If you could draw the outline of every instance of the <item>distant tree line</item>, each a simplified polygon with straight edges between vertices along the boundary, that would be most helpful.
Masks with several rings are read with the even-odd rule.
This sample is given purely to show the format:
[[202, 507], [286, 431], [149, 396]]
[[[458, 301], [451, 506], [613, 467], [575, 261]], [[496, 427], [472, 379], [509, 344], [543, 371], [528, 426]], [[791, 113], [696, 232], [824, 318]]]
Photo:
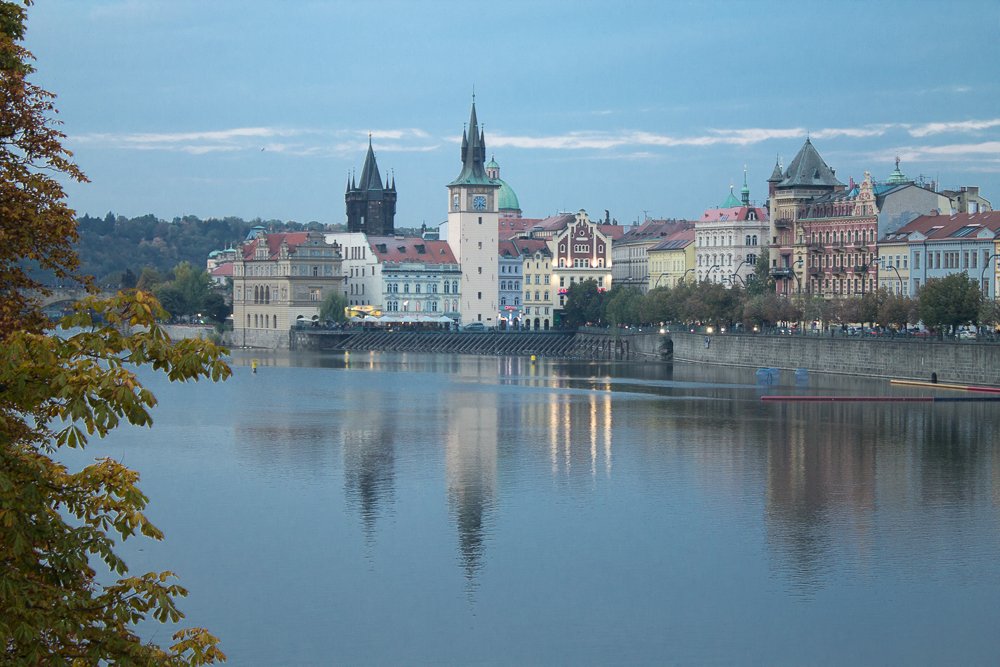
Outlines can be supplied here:
[[85, 214], [77, 219], [79, 236], [76, 248], [80, 257], [82, 272], [93, 276], [100, 285], [116, 287], [125, 271], [130, 270], [137, 275], [146, 267], [165, 274], [184, 261], [195, 267], [204, 267], [209, 252], [239, 245], [254, 226], [262, 226], [272, 232], [315, 230], [335, 231], [336, 227], [314, 222], [304, 224], [291, 221], [253, 219], [248, 221], [238, 217], [210, 218], [203, 220], [195, 216], [176, 217], [169, 221], [158, 218], [151, 214], [130, 218], [109, 212], [102, 219]]

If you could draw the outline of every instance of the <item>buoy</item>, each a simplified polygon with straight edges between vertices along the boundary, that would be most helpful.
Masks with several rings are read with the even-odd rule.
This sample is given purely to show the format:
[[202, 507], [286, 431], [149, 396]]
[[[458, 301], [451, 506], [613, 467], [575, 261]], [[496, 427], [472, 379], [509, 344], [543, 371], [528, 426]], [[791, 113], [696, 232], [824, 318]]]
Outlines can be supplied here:
[[536, 362], [536, 357], [535, 355], [531, 355], [530, 357], [530, 361], [533, 363]]

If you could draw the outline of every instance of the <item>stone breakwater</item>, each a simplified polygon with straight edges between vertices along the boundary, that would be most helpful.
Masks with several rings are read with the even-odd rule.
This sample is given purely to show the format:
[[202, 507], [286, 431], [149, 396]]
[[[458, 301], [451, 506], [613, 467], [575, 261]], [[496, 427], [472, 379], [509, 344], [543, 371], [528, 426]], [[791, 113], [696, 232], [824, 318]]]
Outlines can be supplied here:
[[758, 368], [767, 367], [895, 379], [929, 380], [934, 376], [942, 383], [974, 384], [1000, 386], [1000, 344], [991, 343], [806, 336], [789, 336], [754, 334], [661, 333], [657, 331], [626, 333], [612, 331], [487, 333], [362, 331], [356, 332], [299, 330], [290, 332], [287, 345], [293, 350], [373, 350], [492, 355], [526, 355], [603, 360], [636, 360], [679, 361]]

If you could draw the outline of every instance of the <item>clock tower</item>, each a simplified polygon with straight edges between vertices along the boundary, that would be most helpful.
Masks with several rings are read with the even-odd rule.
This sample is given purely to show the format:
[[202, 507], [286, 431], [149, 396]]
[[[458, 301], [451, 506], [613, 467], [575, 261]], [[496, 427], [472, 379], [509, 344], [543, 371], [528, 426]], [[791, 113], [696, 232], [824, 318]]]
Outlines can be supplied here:
[[487, 175], [485, 168], [485, 138], [478, 126], [474, 99], [468, 128], [463, 132], [462, 151], [462, 169], [457, 178], [448, 184], [448, 215], [446, 229], [448, 243], [461, 266], [460, 301], [459, 311], [462, 325], [479, 320], [488, 327], [496, 326], [498, 315], [498, 230], [499, 226], [498, 193], [501, 184]]

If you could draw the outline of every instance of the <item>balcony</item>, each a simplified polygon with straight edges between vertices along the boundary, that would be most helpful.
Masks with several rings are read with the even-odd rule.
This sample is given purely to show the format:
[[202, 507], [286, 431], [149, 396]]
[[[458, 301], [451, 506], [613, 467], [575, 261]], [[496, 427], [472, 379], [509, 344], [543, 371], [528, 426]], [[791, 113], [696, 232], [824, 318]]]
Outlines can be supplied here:
[[845, 267], [839, 266], [835, 266], [831, 268], [831, 270], [833, 274], [844, 274], [845, 272]]
[[779, 279], [786, 279], [790, 278], [794, 275], [791, 267], [772, 267], [770, 270], [770, 274], [772, 278]]
[[812, 242], [805, 244], [809, 252], [818, 253], [824, 253], [824, 248], [823, 244], [819, 243], [813, 243]]
[[792, 226], [792, 219], [782, 218], [784, 219], [775, 219], [773, 222], [775, 229], [790, 229]]

